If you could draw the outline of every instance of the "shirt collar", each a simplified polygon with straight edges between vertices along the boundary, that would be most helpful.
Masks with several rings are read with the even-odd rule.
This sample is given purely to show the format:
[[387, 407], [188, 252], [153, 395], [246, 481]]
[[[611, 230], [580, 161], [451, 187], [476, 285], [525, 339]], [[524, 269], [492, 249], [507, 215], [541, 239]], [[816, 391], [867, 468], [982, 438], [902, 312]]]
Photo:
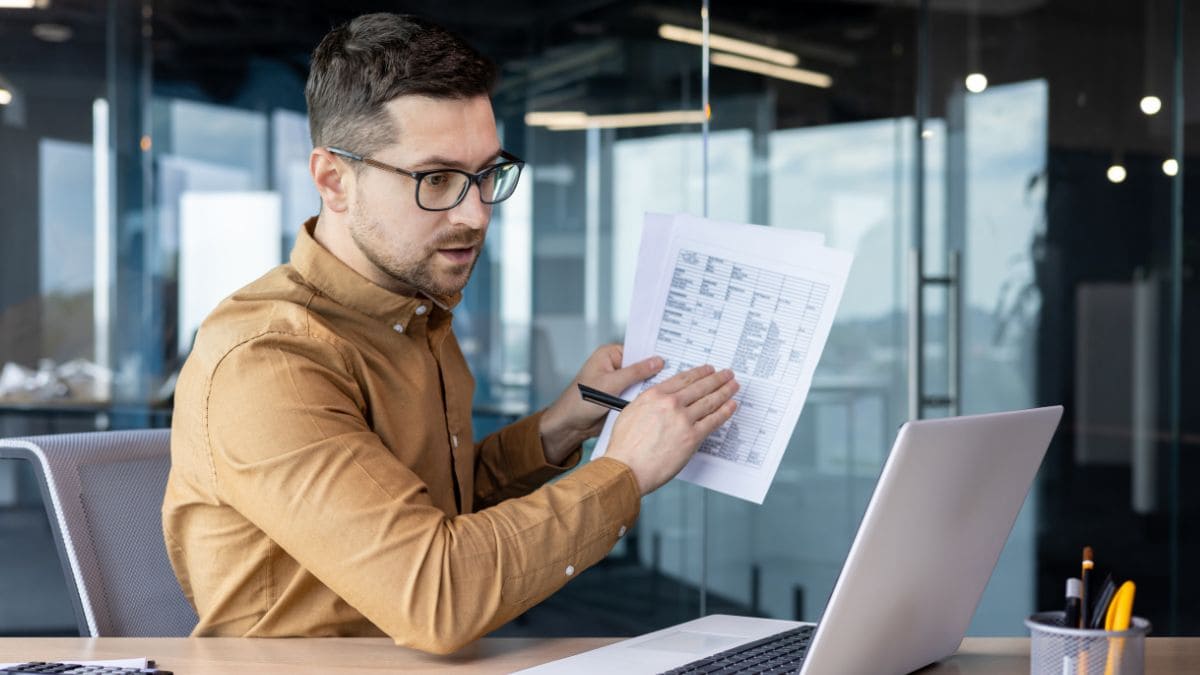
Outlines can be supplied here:
[[384, 322], [407, 324], [420, 307], [425, 307], [421, 314], [431, 309], [430, 304], [447, 312], [453, 309], [463, 297], [461, 291], [448, 297], [421, 293], [415, 296], [402, 295], [378, 286], [356, 272], [322, 246], [313, 236], [317, 218], [313, 216], [301, 227], [290, 257], [290, 263], [313, 287], [336, 302]]

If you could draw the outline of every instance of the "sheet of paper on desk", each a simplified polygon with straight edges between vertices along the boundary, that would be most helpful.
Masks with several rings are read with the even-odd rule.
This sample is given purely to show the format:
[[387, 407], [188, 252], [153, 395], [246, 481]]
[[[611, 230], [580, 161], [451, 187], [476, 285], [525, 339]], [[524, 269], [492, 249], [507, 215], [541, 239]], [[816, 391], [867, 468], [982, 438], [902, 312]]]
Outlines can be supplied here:
[[[658, 354], [667, 362], [661, 374], [622, 393], [630, 401], [645, 389], [681, 371], [705, 363], [734, 370], [741, 388], [735, 397], [740, 406], [733, 418], [710, 436], [678, 477], [687, 481], [759, 504], [764, 500], [800, 414], [844, 288], [852, 257], [848, 253], [825, 247], [821, 233], [712, 221], [684, 215], [646, 214], [634, 280], [623, 358], [625, 365]], [[617, 413], [610, 413], [592, 456], [602, 456], [606, 451]]]
[[82, 660], [66, 658], [56, 659], [49, 659], [39, 655], [30, 658], [29, 661], [12, 663], [0, 663], [0, 668], [6, 668], [21, 665], [30, 661], [57, 662], [90, 666], [96, 666], [130, 668], [140, 668], [144, 669], [148, 667], [148, 659], [144, 658], [117, 659], [115, 660]]

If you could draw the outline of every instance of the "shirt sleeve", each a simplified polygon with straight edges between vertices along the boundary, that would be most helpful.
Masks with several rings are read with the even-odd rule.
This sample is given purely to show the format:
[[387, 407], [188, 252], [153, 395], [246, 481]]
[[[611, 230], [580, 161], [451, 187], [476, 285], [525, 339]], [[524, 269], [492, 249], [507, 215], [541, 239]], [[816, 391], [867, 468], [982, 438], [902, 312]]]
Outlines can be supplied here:
[[551, 464], [546, 461], [539, 426], [544, 411], [539, 411], [491, 434], [476, 444], [477, 459], [475, 475], [475, 503], [477, 508], [485, 508], [507, 499], [526, 495], [550, 480], [577, 465], [581, 456], [581, 448], [577, 447], [564, 461], [562, 465]]
[[363, 398], [336, 345], [314, 337], [272, 334], [247, 341], [226, 355], [214, 373], [207, 402], [209, 439], [217, 496], [250, 520], [297, 562], [401, 645], [446, 654], [510, 620], [563, 586], [573, 575], [603, 558], [638, 512], [641, 497], [631, 471], [622, 463], [601, 457], [551, 485], [472, 514], [450, 517], [433, 505], [424, 482], [393, 455], [365, 423]]

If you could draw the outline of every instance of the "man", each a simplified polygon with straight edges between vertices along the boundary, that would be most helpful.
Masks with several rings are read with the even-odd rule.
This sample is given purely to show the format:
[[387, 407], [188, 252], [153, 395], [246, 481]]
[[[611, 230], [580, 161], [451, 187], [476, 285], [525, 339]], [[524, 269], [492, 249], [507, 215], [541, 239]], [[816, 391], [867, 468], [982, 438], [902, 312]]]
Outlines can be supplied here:
[[634, 522], [641, 498], [680, 471], [705, 436], [733, 415], [736, 384], [730, 372], [703, 367], [681, 373], [638, 396], [620, 415], [608, 453], [549, 486], [543, 483], [579, 462], [581, 441], [598, 434], [606, 410], [582, 401], [574, 390], [577, 381], [615, 393], [663, 368], [657, 358], [622, 368], [619, 346], [597, 349], [562, 396], [548, 408], [472, 444], [471, 415], [473, 381], [451, 329], [451, 313], [481, 251], [493, 203], [512, 194], [522, 163], [500, 149], [489, 98], [495, 67], [459, 38], [413, 17], [379, 14], [359, 18], [327, 34], [314, 53], [306, 91], [314, 146], [309, 165], [323, 208], [301, 231], [290, 260], [224, 301], [203, 324], [179, 381], [172, 439], [172, 467], [162, 514], [168, 552], [185, 593], [198, 612], [197, 636], [390, 636], [399, 644], [439, 653], [452, 651], [522, 613], [604, 556]]

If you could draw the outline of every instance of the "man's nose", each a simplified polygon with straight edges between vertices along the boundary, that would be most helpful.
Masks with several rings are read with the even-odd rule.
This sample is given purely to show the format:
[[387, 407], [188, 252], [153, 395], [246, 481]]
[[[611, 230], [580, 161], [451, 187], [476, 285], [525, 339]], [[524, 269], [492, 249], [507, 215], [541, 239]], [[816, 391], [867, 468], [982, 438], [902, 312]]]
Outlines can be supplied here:
[[485, 228], [490, 220], [492, 208], [490, 204], [485, 204], [482, 200], [479, 186], [472, 183], [462, 201], [450, 211], [450, 216], [454, 222], [477, 230]]

